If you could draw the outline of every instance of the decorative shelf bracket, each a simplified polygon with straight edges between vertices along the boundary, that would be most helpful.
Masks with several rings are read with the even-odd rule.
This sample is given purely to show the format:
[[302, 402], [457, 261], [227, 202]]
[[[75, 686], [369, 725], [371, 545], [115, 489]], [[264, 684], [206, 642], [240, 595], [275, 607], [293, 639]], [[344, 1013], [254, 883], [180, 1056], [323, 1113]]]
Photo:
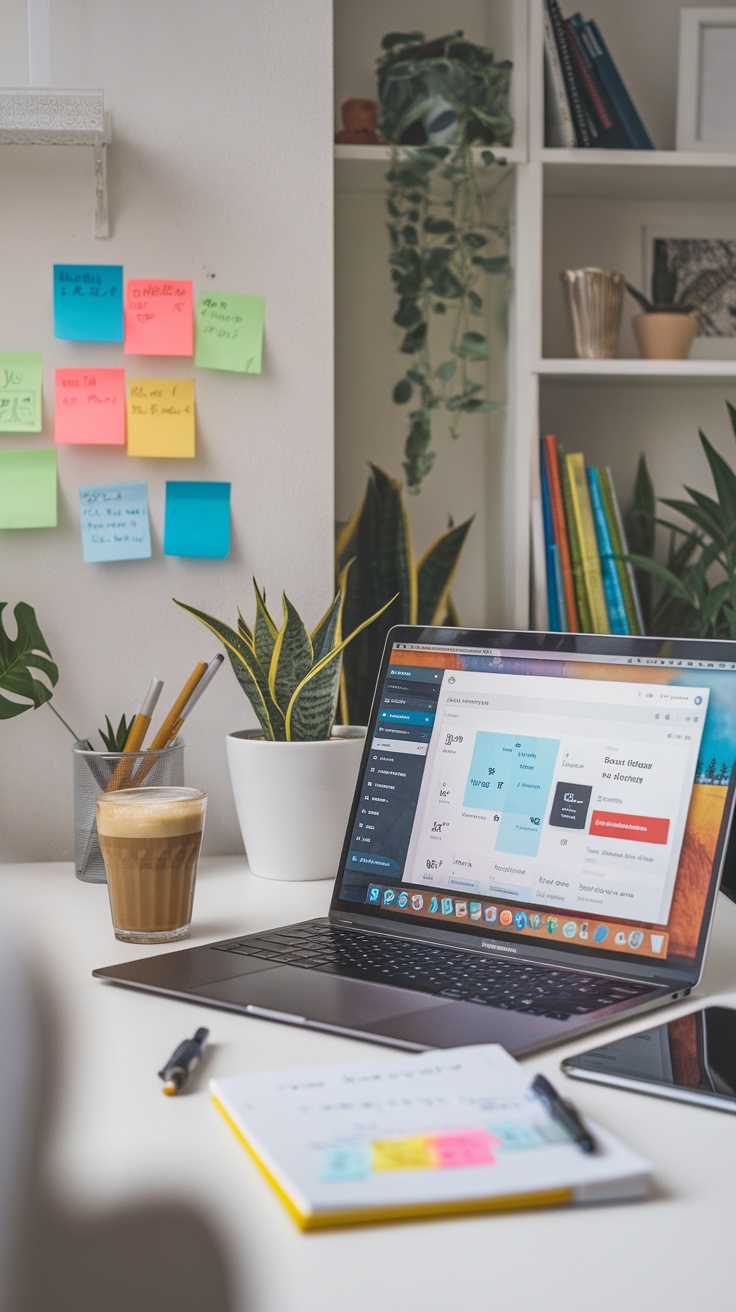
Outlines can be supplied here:
[[94, 153], [94, 236], [107, 239], [109, 232], [107, 185], [107, 146], [111, 140], [111, 114], [104, 109], [104, 92], [100, 90], [65, 90], [50, 88], [13, 88], [0, 90], [0, 145], [37, 145], [92, 146]]

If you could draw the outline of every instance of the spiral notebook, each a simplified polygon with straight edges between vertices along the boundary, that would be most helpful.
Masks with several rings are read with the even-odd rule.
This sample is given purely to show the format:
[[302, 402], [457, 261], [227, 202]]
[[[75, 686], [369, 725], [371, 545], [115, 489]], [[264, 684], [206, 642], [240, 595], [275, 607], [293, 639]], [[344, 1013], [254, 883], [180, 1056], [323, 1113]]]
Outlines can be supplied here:
[[298, 1226], [305, 1230], [353, 1224], [505, 1209], [642, 1198], [648, 1193], [651, 1169], [647, 1161], [598, 1126], [591, 1126], [597, 1146], [593, 1155], [582, 1152], [530, 1090], [530, 1075], [499, 1045], [484, 1045], [364, 1062], [253, 1074], [213, 1080], [210, 1086], [214, 1103], [268, 1179]]

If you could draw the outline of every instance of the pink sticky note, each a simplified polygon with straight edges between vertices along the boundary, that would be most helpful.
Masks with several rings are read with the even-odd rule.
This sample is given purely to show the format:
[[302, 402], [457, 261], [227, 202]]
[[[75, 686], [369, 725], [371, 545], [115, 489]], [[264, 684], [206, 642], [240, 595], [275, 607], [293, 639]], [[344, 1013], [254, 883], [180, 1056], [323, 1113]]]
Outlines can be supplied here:
[[494, 1136], [482, 1129], [436, 1135], [432, 1137], [432, 1150], [436, 1154], [437, 1166], [441, 1168], [455, 1168], [493, 1164], [495, 1159], [491, 1150], [497, 1141]]
[[150, 355], [192, 356], [194, 346], [192, 281], [130, 279], [126, 285], [124, 303], [125, 354]]
[[101, 369], [61, 368], [56, 370], [55, 444], [87, 444], [124, 445], [126, 414], [125, 379], [124, 369], [106, 368]]

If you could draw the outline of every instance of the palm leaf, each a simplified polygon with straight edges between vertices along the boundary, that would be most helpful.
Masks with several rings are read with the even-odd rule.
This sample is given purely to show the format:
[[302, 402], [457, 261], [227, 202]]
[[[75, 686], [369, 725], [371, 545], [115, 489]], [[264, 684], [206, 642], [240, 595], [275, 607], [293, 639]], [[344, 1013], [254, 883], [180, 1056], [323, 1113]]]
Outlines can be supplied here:
[[[29, 709], [36, 708], [51, 699], [54, 687], [58, 681], [58, 669], [40, 630], [33, 607], [23, 602], [17, 603], [14, 612], [18, 635], [13, 641], [5, 631], [2, 613], [8, 603], [0, 602], [0, 689], [11, 694], [11, 698], [0, 697], [0, 719], [10, 719]], [[41, 675], [42, 679], [33, 674], [32, 669]]]
[[431, 625], [440, 623], [445, 614], [449, 592], [456, 573], [463, 546], [474, 517], [453, 528], [442, 534], [427, 550], [417, 565], [417, 623]]
[[730, 526], [736, 518], [736, 474], [714, 448], [702, 430], [699, 430], [699, 437], [709, 463], [719, 501], [722, 521]]
[[194, 607], [174, 599], [176, 604], [199, 619], [224, 645], [234, 672], [252, 706], [267, 739], [284, 740], [283, 716], [271, 697], [265, 675], [254, 655], [253, 649], [249, 647], [242, 637], [227, 625]]
[[314, 655], [310, 638], [302, 619], [287, 597], [283, 594], [284, 620], [275, 640], [268, 678], [270, 695], [281, 710], [288, 707], [293, 692], [312, 667]]

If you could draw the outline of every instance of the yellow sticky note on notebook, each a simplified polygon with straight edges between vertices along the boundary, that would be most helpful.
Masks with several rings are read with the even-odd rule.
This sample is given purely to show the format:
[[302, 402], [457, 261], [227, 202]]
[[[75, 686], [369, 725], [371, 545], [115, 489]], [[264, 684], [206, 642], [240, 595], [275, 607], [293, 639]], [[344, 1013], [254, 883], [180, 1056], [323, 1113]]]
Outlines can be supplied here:
[[127, 452], [129, 456], [191, 458], [195, 456], [195, 401], [193, 380], [177, 380], [141, 379], [129, 381], [127, 408]]
[[422, 1169], [430, 1169], [437, 1165], [430, 1141], [427, 1136], [408, 1136], [403, 1138], [379, 1140], [374, 1140], [371, 1145], [372, 1161], [372, 1169], [377, 1172]]

